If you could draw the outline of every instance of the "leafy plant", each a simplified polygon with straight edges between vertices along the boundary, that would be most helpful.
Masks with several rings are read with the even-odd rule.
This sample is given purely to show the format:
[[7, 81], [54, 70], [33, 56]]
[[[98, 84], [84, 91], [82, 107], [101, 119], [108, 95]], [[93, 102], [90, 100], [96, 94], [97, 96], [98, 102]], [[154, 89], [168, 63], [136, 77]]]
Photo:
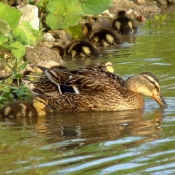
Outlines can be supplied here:
[[53, 1], [48, 1], [48, 4], [46, 5], [48, 12], [47, 16], [46, 17], [46, 24], [52, 28], [50, 29], [66, 29], [70, 27], [78, 24], [78, 23], [81, 19], [83, 15], [88, 14], [99, 14], [105, 10], [110, 6], [111, 2], [111, 0], [65, 0], [51, 0]]
[[[11, 58], [10, 63], [5, 59], [5, 55], [0, 55], [0, 62], [6, 65], [12, 71], [12, 75], [8, 78], [0, 81], [0, 105], [4, 104], [6, 101], [13, 100], [15, 94], [19, 98], [25, 98], [28, 93], [25, 87], [19, 83], [22, 77], [21, 72], [26, 68], [27, 62], [23, 62], [23, 57], [26, 51], [25, 45], [37, 45], [42, 38], [41, 33], [42, 31], [35, 30], [28, 22], [19, 23], [22, 15], [21, 11], [0, 2], [0, 49], [10, 50], [14, 57]], [[83, 15], [90, 14], [98, 14], [107, 9], [111, 5], [111, 0], [51, 0], [53, 1], [45, 0], [41, 0], [36, 3], [40, 10], [40, 20], [44, 19], [47, 25], [52, 29], [66, 29], [67, 32], [75, 38], [79, 37], [79, 33], [81, 33], [81, 26], [77, 25], [81, 19]], [[35, 1], [30, 0], [31, 3], [35, 4]]]
[[22, 77], [22, 72], [26, 67], [28, 63], [23, 61], [23, 57], [25, 54], [26, 50], [25, 45], [37, 45], [40, 40], [40, 31], [33, 29], [31, 25], [27, 22], [23, 22], [19, 24], [20, 19], [22, 14], [22, 12], [5, 4], [1, 3], [0, 4], [0, 49], [6, 53], [9, 49], [13, 56], [9, 59], [7, 60], [5, 57], [5, 53], [0, 55], [1, 59], [0, 60], [1, 64], [5, 65], [6, 67], [10, 68], [11, 72], [12, 72], [10, 77], [4, 80], [0, 80], [0, 105], [4, 104], [6, 101], [10, 101], [14, 99], [14, 97], [19, 98], [27, 97], [26, 94], [26, 88], [22, 85], [21, 85], [20, 81]]
[[166, 20], [167, 14], [163, 15], [164, 14], [160, 15], [155, 15], [154, 19], [149, 19], [148, 22], [148, 29], [151, 34], [153, 31], [153, 26], [156, 32], [156, 34], [165, 20]]

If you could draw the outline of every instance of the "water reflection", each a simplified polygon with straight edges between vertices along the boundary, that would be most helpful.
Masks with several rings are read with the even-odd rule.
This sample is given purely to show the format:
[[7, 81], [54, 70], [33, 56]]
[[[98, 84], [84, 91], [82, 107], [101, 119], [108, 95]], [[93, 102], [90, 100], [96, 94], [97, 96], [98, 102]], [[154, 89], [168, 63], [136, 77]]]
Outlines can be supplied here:
[[[70, 172], [75, 171], [71, 169], [76, 165], [75, 172], [80, 170], [79, 166], [83, 163], [81, 162], [87, 160], [89, 162], [97, 160], [97, 167], [100, 168], [101, 166], [102, 157], [106, 157], [108, 154], [108, 160], [105, 159], [105, 162], [112, 162], [125, 156], [126, 152], [117, 152], [120, 150], [124, 150], [127, 148], [131, 148], [134, 146], [163, 137], [162, 121], [163, 111], [161, 108], [145, 114], [143, 110], [136, 110], [117, 112], [94, 112], [70, 113], [56, 113], [51, 116], [28, 119], [30, 118], [23, 118], [23, 120], [14, 120], [3, 122], [1, 126], [2, 129], [1, 134], [2, 141], [10, 137], [9, 133], [13, 130], [13, 134], [16, 141], [12, 143], [18, 145], [18, 151], [14, 152], [15, 148], [13, 147], [1, 147], [2, 157], [4, 153], [4, 160], [14, 166], [6, 168], [12, 173], [18, 169], [19, 173], [25, 169], [37, 169], [39, 168], [42, 173], [42, 168], [48, 167], [52, 167], [53, 171], [57, 173], [62, 173], [67, 172], [66, 168], [70, 167]], [[94, 169], [94, 163], [88, 165], [89, 172]], [[18, 160], [18, 156], [22, 154], [25, 161]], [[60, 172], [60, 166], [53, 169], [54, 165], [63, 165]], [[14, 156], [15, 162], [11, 162], [11, 157]], [[31, 164], [37, 164], [37, 166], [28, 167]], [[15, 164], [23, 165], [23, 169]], [[127, 153], [127, 156], [133, 156], [133, 154]], [[102, 166], [108, 167], [108, 163]], [[46, 153], [47, 150], [47, 157], [42, 153]], [[5, 156], [7, 151], [9, 156]], [[5, 162], [2, 166], [6, 166]], [[119, 156], [115, 156], [116, 153]]]
[[55, 136], [59, 137], [63, 140], [79, 138], [85, 138], [90, 142], [94, 142], [102, 140], [114, 140], [120, 138], [124, 136], [147, 136], [145, 135], [153, 136], [157, 135], [157, 138], [159, 138], [162, 131], [161, 127], [162, 121], [162, 117], [163, 113], [161, 108], [156, 110], [155, 110], [153, 114], [149, 114], [154, 118], [146, 121], [143, 110], [136, 110], [117, 112], [91, 112], [87, 113], [83, 112], [79, 113], [64, 113], [54, 114], [53, 116], [45, 118], [38, 118], [35, 128], [38, 133], [50, 133], [50, 136]]

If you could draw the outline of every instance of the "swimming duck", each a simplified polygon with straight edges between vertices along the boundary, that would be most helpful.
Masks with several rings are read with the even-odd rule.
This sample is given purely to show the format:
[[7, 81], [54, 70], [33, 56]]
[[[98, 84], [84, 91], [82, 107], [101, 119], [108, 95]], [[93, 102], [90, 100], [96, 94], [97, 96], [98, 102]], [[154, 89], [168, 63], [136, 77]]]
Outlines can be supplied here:
[[121, 44], [121, 41], [119, 37], [116, 33], [111, 30], [106, 28], [102, 28], [94, 30], [93, 31], [91, 23], [85, 23], [84, 25], [83, 23], [83, 28], [82, 32], [85, 38], [86, 38], [90, 41], [94, 43], [95, 45], [100, 46], [114, 45]]
[[76, 40], [72, 41], [68, 46], [67, 45], [65, 49], [66, 55], [72, 57], [72, 58], [77, 57], [98, 57], [101, 55], [98, 52], [97, 48], [90, 42], [89, 42], [85, 40]]
[[45, 107], [47, 106], [48, 102], [48, 100], [46, 96], [44, 95], [38, 95], [33, 98], [33, 102], [31, 103], [27, 101], [15, 101], [7, 103], [7, 104], [0, 109], [0, 116], [6, 118], [12, 118], [29, 117], [33, 117], [37, 116], [46, 115]]
[[135, 109], [144, 108], [144, 100], [141, 94], [149, 96], [153, 98], [159, 105], [163, 107], [167, 107], [167, 105], [161, 94], [160, 89], [159, 81], [153, 74], [148, 72], [135, 75], [131, 76], [125, 81], [120, 77], [115, 74], [96, 68], [85, 68], [83, 69], [78, 69], [68, 70], [70, 69], [62, 70], [58, 70], [46, 69], [45, 72], [46, 75], [50, 81], [59, 87], [61, 85], [73, 87], [74, 92], [67, 92], [63, 93], [58, 96], [54, 97], [52, 96], [48, 97], [50, 107], [59, 111], [114, 111]]
[[118, 17], [113, 21], [112, 25], [113, 29], [118, 31], [120, 34], [125, 35], [129, 34], [134, 33], [137, 31], [137, 27], [133, 20], [130, 18], [126, 16], [126, 12], [123, 10], [119, 11], [118, 12]]
[[73, 58], [76, 57], [94, 57], [92, 56], [98, 57], [101, 55], [99, 54], [97, 49], [92, 43], [85, 40], [75, 40], [73, 41], [65, 47], [60, 46], [56, 45], [58, 46], [54, 46], [50, 49], [52, 49], [58, 52], [60, 56], [61, 56], [65, 55]]

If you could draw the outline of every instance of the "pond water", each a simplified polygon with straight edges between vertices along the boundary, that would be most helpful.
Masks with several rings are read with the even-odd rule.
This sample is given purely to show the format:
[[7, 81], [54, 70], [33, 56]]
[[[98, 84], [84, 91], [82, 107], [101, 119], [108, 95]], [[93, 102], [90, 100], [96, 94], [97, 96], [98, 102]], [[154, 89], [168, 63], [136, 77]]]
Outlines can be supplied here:
[[142, 110], [136, 110], [117, 112], [88, 112], [74, 113], [70, 112], [54, 113], [45, 117], [33, 118], [32, 119], [24, 118], [20, 120], [0, 120], [0, 174], [51, 174], [49, 175], [59, 174], [64, 175], [69, 174], [73, 175], [90, 174], [99, 174], [103, 175], [110, 174], [165, 174], [175, 174], [175, 83], [175, 14], [170, 14], [156, 33], [156, 26], [152, 25], [152, 33], [149, 33], [147, 23], [140, 26], [138, 33], [133, 36], [123, 37], [124, 43], [116, 47], [108, 47], [102, 50], [102, 57], [97, 59], [65, 60], [68, 67], [81, 67], [88, 64], [105, 61], [111, 61], [115, 69], [115, 73], [125, 78], [133, 74], [149, 71], [155, 74], [160, 81], [163, 95], [169, 107], [165, 109], [160, 108], [155, 101], [149, 98], [145, 98], [145, 108]]

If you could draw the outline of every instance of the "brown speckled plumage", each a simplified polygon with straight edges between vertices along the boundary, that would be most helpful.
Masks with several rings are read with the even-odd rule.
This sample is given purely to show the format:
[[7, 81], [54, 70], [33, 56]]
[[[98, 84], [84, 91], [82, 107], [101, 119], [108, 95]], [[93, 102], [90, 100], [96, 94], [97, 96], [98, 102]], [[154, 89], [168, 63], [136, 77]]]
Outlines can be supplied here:
[[135, 109], [144, 108], [144, 100], [141, 94], [147, 95], [152, 97], [158, 102], [160, 106], [167, 107], [167, 105], [162, 96], [161, 96], [159, 83], [153, 74], [149, 73], [144, 73], [132, 76], [125, 81], [117, 75], [98, 68], [86, 68], [84, 69], [60, 70], [56, 70], [48, 69], [44, 71], [49, 80], [59, 87], [62, 83], [63, 85], [71, 87], [75, 89], [74, 93], [68, 91], [61, 94], [57, 96], [49, 96], [48, 98], [50, 107], [59, 111], [113, 111]]

